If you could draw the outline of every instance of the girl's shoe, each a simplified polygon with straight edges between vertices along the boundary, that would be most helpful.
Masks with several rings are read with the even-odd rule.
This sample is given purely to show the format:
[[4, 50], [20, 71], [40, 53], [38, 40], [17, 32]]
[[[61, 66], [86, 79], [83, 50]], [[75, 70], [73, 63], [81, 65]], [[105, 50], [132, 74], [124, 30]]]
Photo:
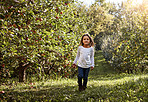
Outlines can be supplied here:
[[85, 86], [83, 86], [83, 90], [84, 90], [88, 87]]
[[79, 90], [80, 92], [84, 90], [83, 86], [79, 86]]

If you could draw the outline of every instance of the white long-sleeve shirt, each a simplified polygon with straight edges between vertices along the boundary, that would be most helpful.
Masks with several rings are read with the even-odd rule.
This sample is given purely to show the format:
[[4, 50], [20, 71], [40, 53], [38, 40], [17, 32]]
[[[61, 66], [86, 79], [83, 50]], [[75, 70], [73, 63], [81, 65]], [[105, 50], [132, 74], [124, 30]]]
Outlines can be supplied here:
[[82, 47], [84, 46], [79, 46], [78, 49], [76, 57], [73, 63], [76, 64], [77, 64], [77, 60], [78, 62], [78, 66], [84, 68], [94, 67], [94, 48], [92, 47], [88, 48]]

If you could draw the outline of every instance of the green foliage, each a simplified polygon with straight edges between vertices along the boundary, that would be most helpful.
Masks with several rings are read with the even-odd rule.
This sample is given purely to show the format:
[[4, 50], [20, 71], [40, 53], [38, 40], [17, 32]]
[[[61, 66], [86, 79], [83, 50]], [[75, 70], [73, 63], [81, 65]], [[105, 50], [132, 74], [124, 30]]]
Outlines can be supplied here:
[[[95, 5], [96, 3], [91, 7], [94, 9], [90, 9], [90, 14], [94, 15], [89, 17], [91, 17], [90, 21], [94, 26], [91, 30], [92, 32], [96, 31], [95, 33], [96, 35], [94, 40], [96, 44], [96, 49], [99, 50], [101, 49], [105, 58], [113, 67], [119, 71], [124, 72], [132, 73], [136, 72], [144, 72], [146, 71], [148, 67], [147, 65], [148, 61], [147, 56], [147, 30], [148, 23], [147, 18], [147, 13], [148, 9], [147, 8], [147, 4], [145, 3], [137, 5], [136, 7], [131, 5], [131, 0], [125, 2], [118, 6], [110, 3], [105, 3], [97, 1], [97, 5]], [[99, 25], [103, 25], [102, 27]], [[100, 12], [102, 11], [103, 13]], [[104, 30], [99, 30], [102, 29]]]
[[[78, 45], [80, 39], [81, 33], [86, 31], [85, 24], [85, 17], [81, 15], [81, 11], [77, 11], [78, 7], [71, 1], [68, 2], [64, 1], [50, 1], [46, 0], [32, 1], [21, 1], [17, 2], [12, 0], [12, 3], [4, 2], [6, 1], [1, 2], [2, 8], [0, 15], [1, 25], [0, 43], [1, 43], [0, 51], [1, 55], [1, 63], [3, 75], [1, 72], [1, 77], [5, 77], [6, 73], [11, 73], [11, 75], [15, 76], [15, 74], [20, 73], [19, 76], [20, 77], [24, 76], [24, 72], [27, 68], [27, 71], [34, 69], [37, 74], [41, 72], [44, 74], [48, 74], [53, 79], [56, 75], [58, 76], [67, 77], [71, 77], [75, 75], [76, 70], [71, 68], [71, 64], [74, 59]], [[82, 23], [76, 23], [80, 21]], [[76, 15], [79, 14], [80, 16]]]
[[[118, 66], [115, 68], [119, 68], [120, 71], [128, 71], [128, 73], [133, 73], [133, 71], [135, 71], [137, 72], [138, 70], [144, 72], [142, 71], [147, 70], [147, 44], [147, 29], [148, 23], [146, 19], [147, 12], [146, 14], [147, 10], [147, 9], [144, 10], [145, 6], [144, 8], [143, 5], [140, 5], [139, 8], [132, 8], [121, 11], [125, 13], [126, 14], [122, 14], [123, 18], [122, 19], [122, 26], [121, 30], [122, 34], [120, 39], [114, 46], [116, 47], [114, 52], [113, 53], [113, 58], [112, 60], [115, 66]], [[124, 6], [123, 8], [125, 8]]]
[[101, 1], [98, 1], [97, 3], [97, 1], [93, 4], [92, 4], [88, 10], [87, 14], [89, 18], [88, 19], [88, 24], [87, 26], [89, 30], [90, 28], [91, 33], [97, 35], [101, 32], [106, 32], [104, 31], [109, 30], [108, 28], [110, 27], [113, 22], [114, 21], [112, 21], [114, 17], [112, 17], [114, 16], [108, 13], [109, 11], [109, 7], [110, 9], [111, 5], [107, 5], [104, 1], [104, 0]]

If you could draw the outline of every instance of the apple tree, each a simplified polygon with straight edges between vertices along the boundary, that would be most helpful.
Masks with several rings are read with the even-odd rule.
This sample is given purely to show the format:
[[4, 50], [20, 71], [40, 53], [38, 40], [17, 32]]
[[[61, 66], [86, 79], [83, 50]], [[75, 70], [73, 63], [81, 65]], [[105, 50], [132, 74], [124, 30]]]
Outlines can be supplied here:
[[120, 12], [122, 16], [122, 18], [119, 24], [118, 23], [120, 34], [119, 32], [120, 39], [111, 47], [115, 48], [113, 52], [112, 50], [113, 56], [111, 60], [112, 65], [118, 70], [124, 72], [131, 73], [142, 72], [146, 71], [148, 67], [147, 64], [148, 63], [147, 58], [147, 36], [148, 32], [147, 25], [148, 27], [147, 13], [148, 9], [147, 8], [148, 5], [146, 4], [137, 5], [136, 7], [130, 5], [130, 1], [123, 3], [121, 7], [120, 8]]
[[0, 31], [1, 29], [0, 39], [1, 47], [0, 45], [1, 57], [0, 55], [1, 63], [1, 73], [0, 74], [4, 79], [8, 74], [10, 78], [11, 76], [17, 74], [19, 78], [19, 82], [25, 81], [26, 77], [26, 71], [33, 70], [34, 72], [29, 74], [38, 73], [35, 75], [39, 76], [39, 72], [43, 75], [49, 75], [52, 79], [56, 76], [67, 77], [71, 77], [75, 75], [76, 69], [71, 68], [71, 65], [74, 59], [79, 42], [81, 34], [86, 31], [85, 20], [85, 16], [81, 16], [81, 11], [77, 11], [77, 5], [72, 1], [38, 0], [39, 1], [34, 0], [22, 1], [11, 0], [11, 2], [7, 1], [2, 1], [0, 6], [2, 9], [0, 12]]

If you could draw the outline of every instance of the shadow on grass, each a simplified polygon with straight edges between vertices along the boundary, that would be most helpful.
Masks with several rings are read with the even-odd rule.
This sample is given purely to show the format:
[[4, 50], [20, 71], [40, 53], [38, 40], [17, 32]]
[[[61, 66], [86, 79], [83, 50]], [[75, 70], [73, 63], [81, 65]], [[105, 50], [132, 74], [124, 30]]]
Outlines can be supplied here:
[[111, 101], [115, 102], [128, 101], [136, 101], [140, 100], [143, 102], [147, 102], [148, 98], [148, 85], [147, 87], [148, 82], [148, 78], [144, 78], [146, 79], [139, 79], [135, 81], [132, 80], [123, 84], [116, 85], [110, 86], [111, 85], [92, 86], [88, 86], [88, 87], [85, 91], [81, 92], [77, 91], [78, 86], [67, 86], [59, 85], [47, 86], [49, 85], [42, 87], [41, 85], [42, 89], [38, 89], [34, 88], [26, 91], [24, 90], [17, 91], [9, 90], [8, 90], [3, 99], [7, 100], [9, 102], [17, 101], [18, 102], [42, 102], [40, 101], [47, 102], [89, 102], [87, 101], [94, 102], [102, 102]]
[[[81, 93], [77, 90], [78, 88], [78, 86], [68, 86], [59, 85], [55, 85], [51, 86], [39, 86], [43, 88], [38, 89], [38, 88], [36, 89], [35, 87], [29, 90], [30, 89], [26, 90], [22, 90], [24, 89], [17, 91], [15, 91], [10, 89], [4, 90], [6, 92], [1, 99], [6, 100], [9, 102], [14, 102], [12, 101], [21, 102], [37, 102], [35, 101], [39, 102], [43, 101], [44, 102], [66, 102], [64, 101], [73, 102], [71, 101], [76, 102], [77, 100], [74, 99], [76, 98], [78, 98]], [[72, 101], [74, 100], [75, 100], [76, 101]]]

